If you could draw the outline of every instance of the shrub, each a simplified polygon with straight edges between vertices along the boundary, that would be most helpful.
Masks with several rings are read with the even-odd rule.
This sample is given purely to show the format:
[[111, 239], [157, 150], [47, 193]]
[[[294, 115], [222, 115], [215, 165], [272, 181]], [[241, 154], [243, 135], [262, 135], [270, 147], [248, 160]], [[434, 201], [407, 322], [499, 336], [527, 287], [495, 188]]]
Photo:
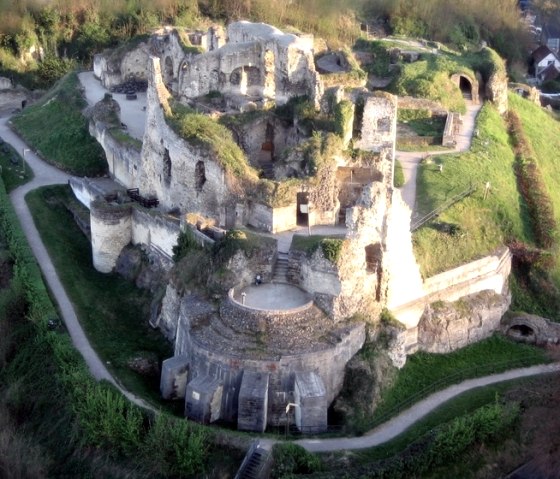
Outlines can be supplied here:
[[278, 479], [288, 477], [292, 474], [309, 474], [320, 470], [321, 466], [321, 461], [317, 456], [307, 451], [302, 447], [298, 445], [289, 443], [275, 444], [272, 451], [274, 464], [271, 478]]

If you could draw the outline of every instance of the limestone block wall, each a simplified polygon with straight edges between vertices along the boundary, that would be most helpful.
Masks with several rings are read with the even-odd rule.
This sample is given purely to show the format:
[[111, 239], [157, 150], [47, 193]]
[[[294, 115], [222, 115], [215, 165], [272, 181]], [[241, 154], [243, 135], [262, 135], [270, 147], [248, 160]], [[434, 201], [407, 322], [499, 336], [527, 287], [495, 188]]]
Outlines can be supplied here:
[[139, 188], [142, 195], [155, 195], [164, 209], [178, 209], [195, 213], [218, 220], [219, 225], [224, 226], [226, 205], [234, 206], [235, 202], [230, 194], [225, 173], [208, 151], [191, 144], [177, 135], [166, 123], [162, 105], [166, 105], [169, 94], [163, 83], [159, 59], [152, 57], [152, 71], [148, 91], [147, 126], [143, 140], [143, 147], [141, 155], [141, 169], [132, 186]]
[[144, 209], [140, 207], [135, 207], [132, 211], [132, 220], [131, 227], [132, 231], [131, 238], [132, 243], [144, 245], [159, 254], [171, 259], [173, 255], [172, 248], [176, 245], [180, 230], [179, 220], [159, 212]]
[[[385, 239], [386, 249], [384, 260], [388, 279], [387, 292], [387, 308], [392, 311], [400, 305], [408, 303], [426, 295], [419, 267], [414, 254], [410, 229], [411, 211], [407, 204], [403, 201], [400, 190], [393, 190], [392, 199], [392, 204], [387, 221], [387, 234]], [[408, 315], [402, 314], [397, 318], [408, 327], [415, 327], [419, 317], [415, 314]]]
[[89, 126], [90, 134], [95, 137], [104, 150], [108, 165], [110, 175], [127, 188], [131, 188], [136, 182], [136, 177], [138, 176], [141, 165], [141, 151], [130, 145], [124, 145], [116, 140], [103, 123], [96, 123], [92, 121]]
[[283, 33], [273, 27], [263, 24], [254, 24], [247, 22], [235, 22], [228, 26], [228, 43], [221, 47], [190, 59], [180, 71], [178, 90], [181, 95], [191, 98], [203, 95], [213, 90], [231, 93], [249, 94], [254, 96], [274, 98], [278, 104], [284, 103], [293, 96], [308, 95], [317, 101], [322, 93], [322, 85], [314, 67], [312, 48], [312, 41], [308, 38], [299, 38], [294, 35]]
[[365, 101], [361, 131], [361, 139], [357, 142], [357, 147], [364, 150], [373, 151], [380, 151], [387, 148], [391, 149], [391, 157], [394, 157], [394, 147], [396, 135], [397, 107], [398, 101], [396, 96], [385, 93], [378, 93], [380, 94], [367, 96]]
[[118, 50], [94, 55], [93, 64], [93, 69], [95, 77], [99, 79], [104, 87], [109, 89], [121, 84], [126, 80], [132, 78], [143, 80], [148, 80], [148, 70], [149, 48], [146, 43], [141, 43], [134, 48], [121, 55]]
[[93, 264], [96, 270], [104, 273], [108, 273], [112, 271], [116, 264], [117, 259], [122, 249], [130, 243], [132, 235], [132, 221], [131, 204], [113, 206], [108, 204], [104, 201], [93, 201], [90, 206], [91, 229], [92, 245]]
[[510, 305], [511, 299], [509, 295], [497, 294], [489, 289], [478, 293], [462, 297], [457, 303], [440, 301], [427, 306], [418, 325], [418, 349], [428, 352], [437, 353], [448, 353], [491, 336], [499, 327], [500, 321]]

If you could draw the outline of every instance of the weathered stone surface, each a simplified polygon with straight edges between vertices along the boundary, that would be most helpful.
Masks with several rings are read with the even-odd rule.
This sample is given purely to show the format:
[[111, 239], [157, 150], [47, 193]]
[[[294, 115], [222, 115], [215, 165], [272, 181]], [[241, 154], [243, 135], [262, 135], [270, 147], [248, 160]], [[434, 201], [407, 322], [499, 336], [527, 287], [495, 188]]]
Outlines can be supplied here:
[[189, 368], [188, 358], [185, 356], [175, 356], [163, 361], [160, 383], [160, 391], [164, 399], [176, 399], [185, 397], [185, 393], [187, 381], [187, 377]]
[[265, 373], [260, 372], [244, 371], [239, 392], [239, 401], [237, 425], [239, 430], [258, 432], [264, 432], [267, 424], [268, 396], [268, 389], [269, 375]]
[[295, 412], [295, 423], [299, 430], [304, 433], [320, 433], [326, 431], [327, 427], [327, 408], [326, 391], [323, 382], [319, 376], [313, 372], [298, 373], [295, 374], [294, 400], [297, 405]]
[[542, 317], [525, 313], [509, 313], [503, 316], [500, 327], [501, 331], [508, 336], [518, 341], [536, 344], [560, 344], [560, 324], [551, 321]]
[[221, 381], [209, 376], [198, 376], [188, 383], [185, 395], [185, 416], [195, 421], [205, 424], [212, 423], [220, 419], [223, 389]]
[[493, 334], [498, 328], [502, 317], [509, 307], [511, 300], [510, 294], [499, 295], [491, 291], [484, 291], [479, 293], [465, 297], [453, 303], [440, 302], [431, 304], [426, 310], [418, 325], [418, 345], [421, 350], [434, 353], [447, 353], [463, 347], [486, 338]]

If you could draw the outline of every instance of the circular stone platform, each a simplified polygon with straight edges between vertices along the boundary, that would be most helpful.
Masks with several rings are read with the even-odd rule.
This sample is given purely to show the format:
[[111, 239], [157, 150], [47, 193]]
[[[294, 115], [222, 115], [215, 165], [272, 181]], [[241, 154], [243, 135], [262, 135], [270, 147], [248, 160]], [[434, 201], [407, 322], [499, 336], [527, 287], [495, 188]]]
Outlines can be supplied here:
[[[237, 302], [249, 308], [270, 311], [277, 311], [288, 310], [301, 307], [309, 304], [312, 300], [311, 296], [299, 288], [292, 285], [280, 283], [266, 283], [258, 286], [252, 285], [239, 290], [236, 289], [232, 298]], [[244, 304], [242, 294], [245, 293], [245, 299]]]

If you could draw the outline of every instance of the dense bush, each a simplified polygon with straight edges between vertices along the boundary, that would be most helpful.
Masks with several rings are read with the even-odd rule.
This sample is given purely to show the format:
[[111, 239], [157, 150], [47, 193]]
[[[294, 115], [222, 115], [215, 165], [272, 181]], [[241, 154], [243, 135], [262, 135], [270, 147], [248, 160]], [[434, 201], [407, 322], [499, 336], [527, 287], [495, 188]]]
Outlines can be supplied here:
[[532, 147], [524, 132], [519, 116], [515, 112], [510, 110], [508, 114], [509, 129], [516, 155], [516, 172], [520, 191], [527, 205], [529, 215], [537, 244], [543, 248], [548, 249], [557, 247], [557, 228], [552, 201], [548, 193]]
[[289, 477], [293, 474], [308, 474], [320, 470], [321, 466], [321, 461], [317, 456], [307, 451], [299, 445], [288, 443], [275, 444], [272, 451], [274, 464], [271, 477], [274, 479], [280, 479]]

